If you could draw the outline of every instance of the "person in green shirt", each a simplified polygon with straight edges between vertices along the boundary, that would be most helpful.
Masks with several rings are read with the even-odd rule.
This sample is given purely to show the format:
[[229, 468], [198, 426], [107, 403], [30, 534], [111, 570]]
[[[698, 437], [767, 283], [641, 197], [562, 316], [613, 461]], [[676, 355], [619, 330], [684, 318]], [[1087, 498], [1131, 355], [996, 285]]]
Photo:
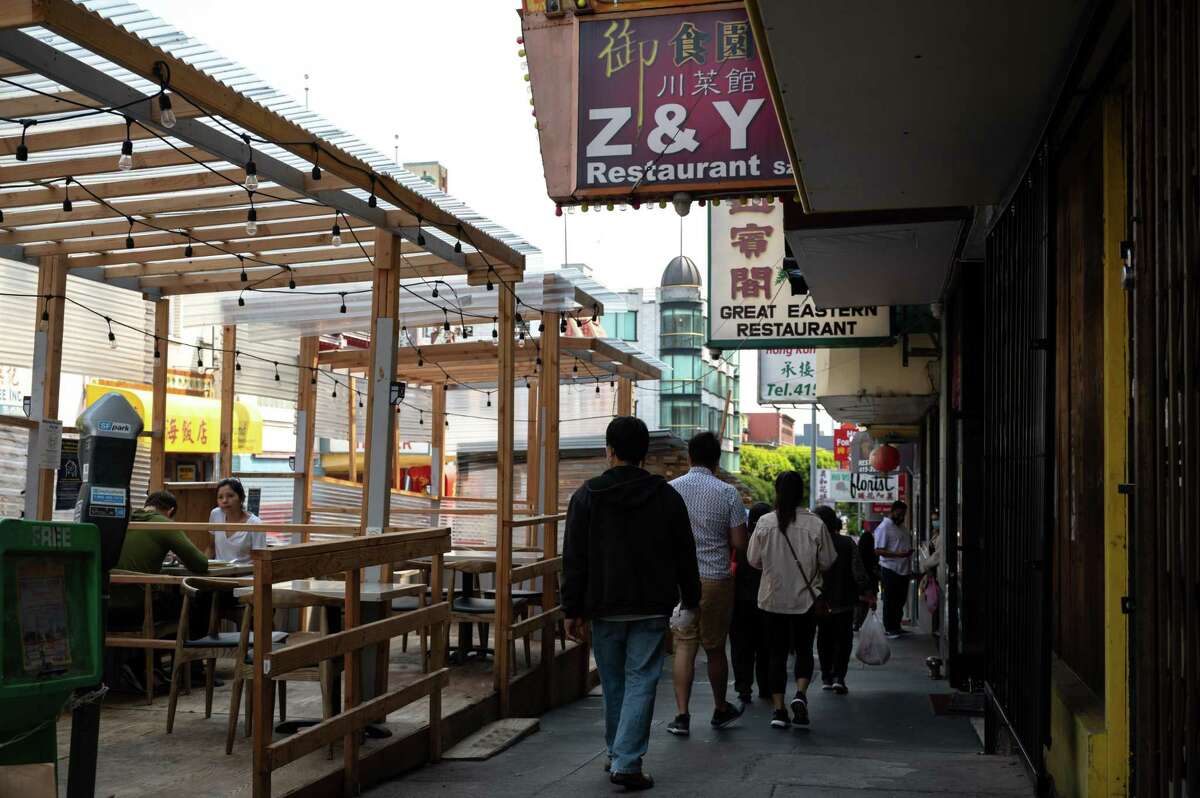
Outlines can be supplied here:
[[[161, 573], [166, 555], [172, 551], [187, 569], [194, 574], [206, 574], [208, 570], [208, 558], [191, 541], [182, 530], [127, 531], [116, 568], [120, 570], [154, 574]], [[143, 508], [132, 513], [131, 520], [137, 522], [169, 522], [175, 514], [178, 502], [169, 491], [158, 491], [148, 495]], [[143, 599], [142, 589], [137, 586], [113, 586], [110, 608], [116, 610], [140, 610]]]

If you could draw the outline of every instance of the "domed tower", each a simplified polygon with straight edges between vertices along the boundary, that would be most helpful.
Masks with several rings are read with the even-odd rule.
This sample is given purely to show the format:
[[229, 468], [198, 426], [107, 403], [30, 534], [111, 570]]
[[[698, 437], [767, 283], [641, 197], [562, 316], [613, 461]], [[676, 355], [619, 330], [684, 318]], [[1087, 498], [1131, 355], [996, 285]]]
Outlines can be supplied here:
[[670, 368], [661, 381], [660, 424], [682, 439], [687, 440], [698, 431], [708, 428], [702, 409], [701, 394], [703, 390], [703, 347], [705, 336], [705, 322], [702, 295], [702, 278], [700, 270], [690, 258], [681, 255], [671, 259], [664, 271], [660, 283], [660, 357]]

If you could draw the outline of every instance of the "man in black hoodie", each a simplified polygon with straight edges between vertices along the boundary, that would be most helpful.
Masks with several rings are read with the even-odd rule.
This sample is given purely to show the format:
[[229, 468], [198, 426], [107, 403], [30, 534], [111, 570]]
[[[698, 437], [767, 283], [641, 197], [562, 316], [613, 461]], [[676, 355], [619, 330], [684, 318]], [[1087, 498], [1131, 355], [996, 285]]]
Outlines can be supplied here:
[[583, 639], [588, 621], [603, 691], [610, 780], [629, 789], [649, 789], [655, 782], [642, 769], [642, 759], [647, 750], [657, 685], [662, 672], [667, 624], [675, 604], [694, 610], [700, 602], [700, 585], [695, 548], [687, 508], [678, 493], [662, 478], [641, 468], [650, 444], [646, 425], [635, 417], [615, 417], [605, 434], [610, 468], [578, 489], [569, 504], [564, 545], [564, 570], [561, 594], [568, 636], [576, 640]]

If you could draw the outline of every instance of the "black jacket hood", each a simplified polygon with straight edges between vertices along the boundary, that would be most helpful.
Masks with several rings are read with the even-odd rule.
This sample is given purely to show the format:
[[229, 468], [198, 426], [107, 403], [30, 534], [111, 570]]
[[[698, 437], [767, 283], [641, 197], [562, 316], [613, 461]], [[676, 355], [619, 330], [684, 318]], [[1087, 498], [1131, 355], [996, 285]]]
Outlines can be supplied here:
[[622, 465], [611, 468], [599, 476], [587, 481], [585, 485], [594, 502], [601, 502], [630, 510], [647, 505], [668, 484], [662, 476], [649, 473], [638, 467]]

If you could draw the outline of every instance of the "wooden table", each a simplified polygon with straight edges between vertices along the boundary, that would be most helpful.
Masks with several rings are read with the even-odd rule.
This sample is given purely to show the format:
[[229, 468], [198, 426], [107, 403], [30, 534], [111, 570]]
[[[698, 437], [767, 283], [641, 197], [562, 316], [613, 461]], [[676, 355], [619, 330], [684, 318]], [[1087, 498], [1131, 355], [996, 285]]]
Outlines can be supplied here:
[[201, 576], [213, 578], [253, 576], [253, 563], [241, 563], [214, 565], [211, 560], [207, 574], [197, 574], [190, 571], [181, 564], [162, 567], [162, 574], [185, 577], [190, 576]]
[[[497, 553], [493, 550], [456, 549], [443, 554], [442, 561], [445, 568], [462, 574], [461, 588], [459, 594], [462, 599], [471, 596], [475, 591], [475, 581], [477, 576], [486, 573], [494, 573], [497, 568]], [[484, 657], [489, 651], [486, 647], [486, 637], [481, 634], [481, 648], [477, 650], [473, 648], [473, 635], [470, 622], [460, 622], [458, 644], [452, 650], [456, 656], [456, 661], [460, 663], [473, 651]], [[512, 564], [523, 565], [539, 561], [543, 556], [540, 551], [512, 551]], [[408, 561], [406, 564], [427, 570], [432, 567], [432, 558], [424, 557]], [[481, 625], [481, 629], [486, 629], [486, 625]]]

